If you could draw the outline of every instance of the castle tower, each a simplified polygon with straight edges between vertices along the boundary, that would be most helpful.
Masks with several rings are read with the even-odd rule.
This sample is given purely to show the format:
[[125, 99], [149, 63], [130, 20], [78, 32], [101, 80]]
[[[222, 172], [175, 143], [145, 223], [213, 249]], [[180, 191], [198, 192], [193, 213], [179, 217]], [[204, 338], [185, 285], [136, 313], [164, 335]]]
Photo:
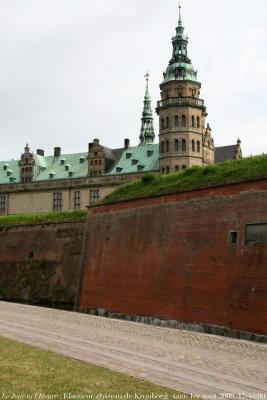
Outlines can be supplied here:
[[24, 153], [21, 156], [21, 158], [19, 162], [20, 172], [20, 179], [21, 183], [30, 183], [32, 182], [34, 178], [35, 168], [35, 160], [33, 155], [30, 151], [28, 144], [27, 143], [24, 149]]
[[201, 85], [197, 77], [197, 72], [194, 68], [188, 55], [188, 38], [185, 34], [181, 16], [181, 7], [179, 4], [179, 20], [175, 35], [172, 39], [173, 49], [173, 54], [166, 71], [163, 75], [165, 80], [160, 84], [161, 94], [161, 101], [158, 102], [156, 111], [159, 116], [160, 173], [170, 173], [184, 170], [195, 165], [203, 166], [210, 163], [214, 163], [214, 145], [211, 136], [211, 131], [209, 126], [206, 131], [206, 118], [207, 114], [205, 105], [203, 100], [199, 98]]
[[151, 102], [148, 85], [149, 77], [149, 76], [148, 72], [145, 76], [147, 82], [146, 86], [146, 90], [144, 100], [144, 105], [141, 122], [142, 120], [141, 131], [139, 138], [140, 140], [140, 145], [152, 144], [154, 142], [155, 136], [154, 128], [153, 123], [153, 114], [151, 106]]

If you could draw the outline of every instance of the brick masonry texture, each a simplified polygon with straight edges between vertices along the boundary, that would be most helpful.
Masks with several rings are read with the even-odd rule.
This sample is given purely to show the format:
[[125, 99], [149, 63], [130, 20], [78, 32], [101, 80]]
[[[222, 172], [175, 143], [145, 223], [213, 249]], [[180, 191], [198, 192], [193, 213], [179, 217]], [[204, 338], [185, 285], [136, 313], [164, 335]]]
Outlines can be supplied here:
[[[256, 334], [267, 335], [267, 244], [245, 245], [245, 224], [267, 222], [267, 180], [260, 180], [208, 189], [100, 206], [90, 210], [91, 214], [87, 222], [87, 244], [84, 259], [84, 272], [80, 303], [80, 310], [103, 309], [128, 315], [154, 316], [163, 319], [182, 321], [188, 323], [199, 323], [223, 326], [233, 330], [258, 333]], [[229, 232], [233, 230], [240, 232], [236, 248], [229, 245]]]
[[0, 227], [0, 299], [26, 302], [30, 304], [40, 304], [61, 306], [65, 308], [73, 308], [76, 291], [82, 247], [82, 242], [85, 224], [84, 222], [73, 222], [69, 223], [58, 223], [28, 226], [10, 227]]

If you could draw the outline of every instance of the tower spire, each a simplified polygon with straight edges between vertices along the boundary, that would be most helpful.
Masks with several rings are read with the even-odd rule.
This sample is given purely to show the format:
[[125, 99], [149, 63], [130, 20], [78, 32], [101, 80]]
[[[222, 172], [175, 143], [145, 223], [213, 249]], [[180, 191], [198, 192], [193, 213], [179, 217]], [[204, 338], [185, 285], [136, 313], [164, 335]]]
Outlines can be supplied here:
[[144, 105], [141, 122], [142, 120], [141, 131], [139, 138], [140, 140], [140, 145], [152, 144], [154, 141], [155, 136], [153, 122], [153, 115], [151, 105], [151, 101], [149, 91], [149, 85], [148, 85], [150, 74], [147, 72], [145, 76], [144, 76], [146, 80], [146, 88], [144, 100]]
[[181, 10], [181, 0], [179, 0], [179, 18], [178, 25], [181, 26], [182, 26]]

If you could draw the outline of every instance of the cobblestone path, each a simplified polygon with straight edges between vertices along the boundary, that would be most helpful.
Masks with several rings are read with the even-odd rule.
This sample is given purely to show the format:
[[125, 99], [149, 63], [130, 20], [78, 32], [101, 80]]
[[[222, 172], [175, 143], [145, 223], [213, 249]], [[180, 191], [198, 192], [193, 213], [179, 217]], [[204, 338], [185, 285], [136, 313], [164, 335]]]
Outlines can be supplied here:
[[211, 398], [246, 398], [258, 400], [267, 399], [267, 345], [204, 334], [187, 332], [117, 320], [64, 311], [3, 302], [0, 302], [0, 336], [8, 338], [65, 355], [80, 360], [124, 373], [183, 392], [198, 396], [207, 395]]

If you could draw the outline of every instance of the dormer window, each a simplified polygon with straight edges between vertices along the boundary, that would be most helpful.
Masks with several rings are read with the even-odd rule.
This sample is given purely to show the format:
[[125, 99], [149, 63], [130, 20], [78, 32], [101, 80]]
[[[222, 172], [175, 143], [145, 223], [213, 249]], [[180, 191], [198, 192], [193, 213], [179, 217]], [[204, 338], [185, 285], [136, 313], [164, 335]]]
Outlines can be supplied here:
[[138, 160], [134, 159], [132, 161], [132, 165], [136, 165], [138, 162]]
[[85, 162], [85, 157], [81, 156], [83, 157], [80, 157], [80, 162], [81, 164]]
[[153, 151], [152, 150], [148, 150], [147, 153], [147, 157], [151, 157], [153, 153]]
[[124, 168], [118, 167], [117, 166], [116, 171], [117, 173], [121, 172], [123, 169]]
[[137, 167], [138, 172], [139, 171], [142, 171], [144, 169], [144, 165], [140, 165], [140, 163]]
[[68, 175], [70, 176], [68, 177], [72, 177], [74, 174], [74, 172], [73, 171], [69, 171]]
[[65, 166], [65, 171], [69, 171], [70, 165], [68, 164], [66, 165]]
[[131, 153], [126, 153], [126, 159], [130, 159], [132, 155]]
[[51, 178], [49, 179], [54, 179], [56, 175], [56, 173], [54, 172], [50, 172], [49, 177]]
[[60, 161], [61, 165], [64, 165], [66, 160], [64, 159], [66, 158], [62, 158]]
[[3, 170], [7, 171], [6, 170], [10, 167], [10, 165], [6, 163], [5, 165], [4, 163]]

